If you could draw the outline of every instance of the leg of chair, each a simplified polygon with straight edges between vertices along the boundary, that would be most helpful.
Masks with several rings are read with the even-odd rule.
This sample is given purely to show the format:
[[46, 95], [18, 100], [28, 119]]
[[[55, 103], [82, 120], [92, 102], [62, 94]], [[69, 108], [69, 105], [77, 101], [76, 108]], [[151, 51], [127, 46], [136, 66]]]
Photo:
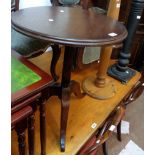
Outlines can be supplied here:
[[121, 120], [120, 122], [117, 126], [117, 138], [120, 142], [121, 140]]
[[102, 145], [103, 150], [103, 154], [106, 155], [108, 155], [107, 144], [107, 142], [104, 142]]
[[42, 102], [40, 105], [40, 134], [41, 148], [41, 155], [45, 155], [46, 153], [46, 129], [45, 124], [46, 126], [45, 119], [45, 102]]
[[26, 155], [26, 150], [25, 135], [25, 130], [27, 126], [27, 119], [24, 120], [20, 123], [16, 125], [15, 129], [17, 133], [18, 139], [18, 145], [19, 151], [19, 155]]
[[59, 45], [51, 45], [53, 52], [53, 56], [51, 62], [50, 70], [51, 74], [56, 82], [58, 80], [58, 76], [56, 74], [56, 70], [55, 72], [56, 68], [56, 65], [61, 53], [61, 48], [60, 50]]
[[28, 119], [28, 137], [29, 151], [29, 155], [34, 155], [34, 115], [31, 115]]
[[26, 149], [25, 136], [25, 131], [24, 131], [20, 133], [16, 133], [18, 134], [18, 139], [19, 151], [19, 155], [26, 155]]

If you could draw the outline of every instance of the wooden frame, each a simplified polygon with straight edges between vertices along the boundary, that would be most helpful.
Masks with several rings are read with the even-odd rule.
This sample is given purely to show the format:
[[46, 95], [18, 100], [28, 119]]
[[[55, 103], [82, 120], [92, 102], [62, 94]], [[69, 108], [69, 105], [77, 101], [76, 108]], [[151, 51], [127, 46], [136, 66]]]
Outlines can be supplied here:
[[[41, 154], [44, 155], [46, 154], [46, 144], [45, 125], [45, 102], [48, 97], [48, 87], [52, 85], [53, 84], [53, 80], [51, 76], [50, 76], [32, 63], [17, 53], [13, 50], [12, 51], [12, 55], [18, 59], [20, 61], [34, 72], [40, 76], [41, 78], [40, 80], [19, 90], [15, 92], [11, 93], [11, 112], [12, 114], [17, 113], [21, 110], [27, 106], [32, 106], [32, 107], [35, 112], [37, 104], [39, 104], [40, 110], [40, 132], [41, 150]], [[32, 123], [32, 121], [29, 122]]]
[[26, 127], [28, 130], [28, 139], [29, 151], [29, 155], [34, 155], [34, 117], [33, 110], [31, 106], [27, 106], [18, 111], [13, 113], [11, 116], [11, 127], [12, 131], [14, 128], [17, 133], [18, 139], [18, 145], [19, 155], [26, 155], [26, 146], [25, 137], [25, 133]]
[[14, 56], [29, 68], [36, 73], [41, 77], [41, 80], [38, 81], [33, 84], [26, 87], [18, 91], [11, 94], [11, 103], [12, 107], [19, 103], [20, 102], [36, 94], [38, 94], [38, 93], [49, 85], [53, 83], [53, 80], [51, 76], [50, 76], [46, 73], [40, 69], [32, 63], [17, 53], [13, 50], [12, 51], [12, 55]]

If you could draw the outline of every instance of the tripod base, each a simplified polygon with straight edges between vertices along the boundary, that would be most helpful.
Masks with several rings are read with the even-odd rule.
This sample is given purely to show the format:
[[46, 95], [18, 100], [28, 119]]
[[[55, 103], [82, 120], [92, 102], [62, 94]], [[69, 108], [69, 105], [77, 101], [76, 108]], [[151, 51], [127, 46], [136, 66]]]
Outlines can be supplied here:
[[97, 87], [95, 84], [96, 77], [89, 77], [85, 79], [82, 84], [82, 87], [85, 93], [86, 93], [90, 96], [96, 99], [102, 100], [111, 98], [112, 97], [116, 94], [116, 91], [113, 83], [111, 83], [113, 82], [107, 79], [105, 79], [105, 85], [102, 87]]
[[119, 71], [117, 68], [117, 64], [113, 64], [115, 65], [110, 66], [108, 70], [108, 75], [109, 75], [118, 80], [122, 82], [122, 83], [126, 83], [137, 73], [135, 71], [128, 67], [127, 67], [126, 71]]

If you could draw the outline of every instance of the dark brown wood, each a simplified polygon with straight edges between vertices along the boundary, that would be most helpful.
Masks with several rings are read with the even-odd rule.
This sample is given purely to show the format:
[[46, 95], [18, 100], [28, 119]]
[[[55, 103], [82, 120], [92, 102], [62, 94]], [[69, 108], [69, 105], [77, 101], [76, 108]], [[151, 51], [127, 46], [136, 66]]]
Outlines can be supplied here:
[[[28, 128], [28, 132], [29, 138], [28, 136], [29, 144], [29, 153], [30, 155], [34, 155], [34, 131], [33, 127], [34, 129], [33, 122], [34, 122], [33, 109], [29, 106], [27, 106], [25, 107], [20, 110], [16, 112], [11, 115], [11, 126], [16, 130], [18, 137], [19, 153], [19, 155], [26, 155], [26, 147], [25, 136], [25, 132], [26, 128]], [[27, 125], [27, 122], [30, 118], [31, 122], [29, 125]]]
[[26, 59], [17, 53], [13, 50], [12, 51], [12, 55], [14, 56], [20, 61], [33, 71], [41, 77], [41, 78], [42, 79], [37, 82], [22, 89], [16, 92], [11, 94], [11, 106], [13, 107], [19, 103], [20, 103], [26, 99], [27, 99], [32, 96], [40, 92], [42, 91], [40, 90], [44, 90], [47, 86], [52, 84], [53, 82], [53, 80], [51, 76], [50, 76], [42, 70]]
[[60, 147], [62, 152], [66, 151], [65, 150], [65, 146], [66, 134], [67, 123], [68, 117], [69, 107], [70, 101], [69, 103], [70, 97], [71, 92], [69, 87], [67, 88], [62, 88], [62, 92], [61, 107], [61, 119], [60, 134]]
[[[55, 72], [55, 70], [56, 64], [59, 58], [60, 54], [60, 49], [59, 52], [55, 52], [58, 51], [57, 45], [52, 45], [53, 53], [53, 57], [51, 62], [51, 66], [50, 70], [53, 77], [55, 81], [59, 78], [58, 77]], [[89, 0], [80, 0], [80, 4], [74, 4], [77, 5], [81, 5], [83, 9], [88, 9], [88, 6], [90, 2]], [[58, 2], [60, 1], [58, 0], [52, 0], [51, 3], [53, 3], [53, 6], [64, 6]], [[74, 5], [73, 3], [72, 7]]]
[[117, 138], [120, 142], [122, 140], [121, 137], [121, 120], [117, 126]]
[[14, 11], [20, 10], [19, 9], [19, 0], [14, 0], [14, 1], [11, 5], [11, 12]]
[[[40, 76], [41, 76], [41, 80], [22, 89], [16, 92], [11, 94], [11, 112], [12, 114], [16, 113], [18, 114], [20, 110], [24, 110], [25, 107], [29, 105], [31, 105], [32, 106], [34, 111], [36, 110], [37, 103], [40, 107], [40, 130], [41, 150], [41, 154], [44, 155], [46, 154], [46, 147], [45, 120], [45, 102], [48, 97], [48, 86], [52, 85], [53, 81], [52, 77], [40, 69], [29, 61], [24, 58], [18, 54], [14, 51], [12, 51], [12, 55], [14, 56], [20, 61], [36, 73]], [[35, 116], [31, 116], [29, 119], [28, 123], [28, 129], [29, 133], [28, 136], [32, 138], [29, 138], [29, 154], [32, 155], [34, 154], [34, 146], [31, 144], [34, 144], [34, 130], [33, 121], [34, 123], [33, 117]], [[19, 130], [19, 137], [21, 137], [20, 143], [23, 143], [23, 144], [20, 144], [21, 148], [23, 145], [22, 154], [24, 151], [24, 135], [24, 131], [19, 128], [21, 126], [18, 126], [17, 130]], [[14, 117], [13, 118], [12, 125], [13, 127], [16, 122], [16, 119], [13, 119]], [[22, 120], [23, 124], [27, 124], [23, 121]], [[20, 118], [22, 119], [21, 115]], [[25, 112], [24, 112], [25, 114], [27, 113]]]
[[34, 155], [35, 154], [34, 149], [34, 142], [35, 144], [34, 139], [35, 139], [34, 134], [34, 115], [31, 115], [28, 119], [28, 137], [29, 151], [29, 155]]
[[11, 115], [11, 126], [15, 126], [17, 123], [26, 118], [32, 114], [32, 108], [28, 106], [25, 107], [20, 110], [19, 110]]
[[[33, 9], [31, 8], [21, 10], [12, 14], [12, 25], [14, 29], [24, 34], [35, 38], [53, 42], [53, 43], [66, 45], [65, 50], [63, 66], [61, 86], [56, 85], [50, 87], [50, 92], [53, 92], [55, 94], [49, 93], [51, 95], [57, 95], [61, 100], [61, 120], [60, 139], [61, 151], [65, 151], [65, 139], [69, 106], [69, 101], [71, 93], [71, 88], [80, 88], [77, 84], [73, 87], [73, 85], [70, 85], [72, 64], [73, 53], [75, 52], [75, 47], [96, 46], [100, 45], [101, 46], [106, 46], [119, 43], [127, 36], [127, 32], [124, 26], [118, 22], [109, 18], [102, 14], [96, 14], [90, 11], [82, 9], [81, 7], [33, 7]], [[72, 92], [77, 96], [82, 97], [85, 95], [81, 95], [80, 91], [76, 92]], [[117, 36], [113, 37], [107, 35], [112, 32], [117, 33]], [[33, 20], [29, 17], [34, 16]], [[38, 19], [38, 15], [40, 15]]]
[[45, 101], [42, 101], [40, 105], [40, 132], [41, 146], [41, 155], [46, 155], [46, 122], [45, 118], [46, 120], [45, 115]]
[[19, 0], [15, 0], [15, 6], [16, 10], [19, 10]]
[[[60, 44], [81, 46], [102, 46], [111, 45], [117, 43], [122, 42], [127, 35], [127, 32], [124, 26], [120, 23], [116, 21], [109, 18], [102, 14], [96, 14], [83, 9], [79, 7], [50, 7], [36, 7], [20, 10], [12, 14], [11, 20], [13, 28], [22, 33], [29, 36], [53, 42], [53, 43]], [[112, 32], [119, 34], [114, 37], [107, 35]], [[40, 13], [40, 18], [28, 18], [32, 16], [37, 17]], [[53, 19], [54, 21], [49, 22], [49, 19]], [[65, 13], [60, 12], [61, 9]], [[69, 20], [69, 24], [65, 21]]]
[[81, 5], [83, 9], [88, 9], [89, 4], [88, 6], [89, 2], [89, 0], [81, 0], [80, 2], [80, 6]]
[[62, 80], [61, 86], [64, 88], [67, 88], [69, 86], [71, 77], [72, 58], [73, 57], [72, 52], [73, 49], [74, 51], [74, 48], [67, 46], [65, 48], [64, 60], [63, 65]]
[[[61, 93], [62, 91], [61, 98], [61, 124], [60, 135], [60, 139], [61, 151], [65, 152], [65, 139], [67, 124], [69, 108], [69, 103], [71, 92], [69, 85], [70, 85], [71, 74], [72, 60], [72, 50], [74, 50], [74, 48], [67, 46], [65, 48], [64, 60], [63, 65], [62, 80], [61, 85], [62, 89]], [[71, 59], [68, 59], [69, 58]]]
[[16, 130], [18, 138], [18, 145], [19, 151], [19, 155], [26, 155], [26, 148], [25, 137], [25, 133], [24, 129], [19, 128], [21, 129], [17, 128]]
[[138, 81], [134, 88], [128, 93], [126, 97], [125, 97], [123, 102], [125, 106], [126, 106], [134, 101], [143, 93], [144, 89], [144, 87], [143, 82], [139, 81]]
[[54, 81], [57, 81], [59, 77], [57, 75], [55, 70], [57, 62], [58, 62], [61, 52], [61, 48], [60, 50], [59, 45], [51, 45], [53, 53], [53, 56], [51, 61], [50, 70], [51, 74], [54, 79]]
[[[61, 87], [62, 88], [61, 93], [60, 100], [61, 98], [61, 120], [60, 135], [60, 139], [61, 151], [64, 152], [65, 150], [65, 139], [67, 124], [69, 108], [69, 102], [71, 93], [74, 93], [77, 97], [81, 98], [84, 97], [85, 94], [82, 94], [81, 92], [79, 83], [75, 81], [71, 81], [71, 76], [72, 64], [73, 50], [75, 50], [75, 48], [67, 46], [66, 45], [65, 50], [63, 66], [62, 78]], [[59, 96], [59, 94], [56, 95]], [[71, 59], [68, 59], [69, 58]]]
[[108, 7], [109, 0], [103, 0], [105, 1], [99, 0], [90, 0], [92, 1], [92, 5], [98, 7], [102, 8], [106, 10]]
[[21, 103], [11, 107], [11, 113], [13, 113], [28, 105], [32, 105], [30, 104], [36, 101], [41, 98], [41, 93], [39, 93], [27, 99], [22, 102], [19, 102]]

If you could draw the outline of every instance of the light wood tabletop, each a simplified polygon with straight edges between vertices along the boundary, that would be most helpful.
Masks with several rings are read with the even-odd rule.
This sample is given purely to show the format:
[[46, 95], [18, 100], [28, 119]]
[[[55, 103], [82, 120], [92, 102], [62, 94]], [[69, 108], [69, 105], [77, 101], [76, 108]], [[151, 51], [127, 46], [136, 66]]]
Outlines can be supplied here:
[[[60, 152], [59, 142], [60, 122], [60, 116], [61, 104], [60, 100], [56, 97], [51, 97], [48, 101], [46, 105], [46, 131], [47, 141], [46, 145], [47, 145], [46, 149], [47, 155], [75, 155], [80, 149], [98, 129], [109, 115], [118, 105], [123, 98], [132, 88], [140, 78], [141, 75], [138, 71], [135, 76], [125, 85], [114, 79], [108, 76], [113, 81], [116, 88], [116, 94], [113, 98], [106, 100], [100, 100], [94, 99], [88, 96], [81, 99], [76, 98], [73, 94], [71, 97], [71, 101], [69, 113], [67, 129], [66, 138], [66, 149], [64, 153]], [[84, 79], [86, 77], [91, 75], [95, 75], [96, 71], [97, 71], [95, 67], [94, 68], [90, 68], [76, 73], [72, 73], [72, 78], [76, 80], [81, 83]], [[48, 72], [48, 65], [43, 65], [49, 61], [51, 56], [49, 52], [39, 57], [34, 59], [33, 61], [37, 65], [41, 65], [38, 63], [42, 63], [42, 69]], [[36, 142], [36, 155], [39, 155], [40, 151], [39, 146], [39, 118], [38, 120], [39, 111], [36, 115], [36, 134], [35, 138]], [[16, 148], [15, 150], [16, 145], [12, 144], [13, 149], [12, 150], [12, 155], [16, 155]], [[15, 135], [13, 133], [12, 138], [15, 138]], [[59, 63], [57, 67], [60, 71]], [[93, 124], [96, 123], [96, 128]], [[94, 127], [92, 129], [92, 124]]]

